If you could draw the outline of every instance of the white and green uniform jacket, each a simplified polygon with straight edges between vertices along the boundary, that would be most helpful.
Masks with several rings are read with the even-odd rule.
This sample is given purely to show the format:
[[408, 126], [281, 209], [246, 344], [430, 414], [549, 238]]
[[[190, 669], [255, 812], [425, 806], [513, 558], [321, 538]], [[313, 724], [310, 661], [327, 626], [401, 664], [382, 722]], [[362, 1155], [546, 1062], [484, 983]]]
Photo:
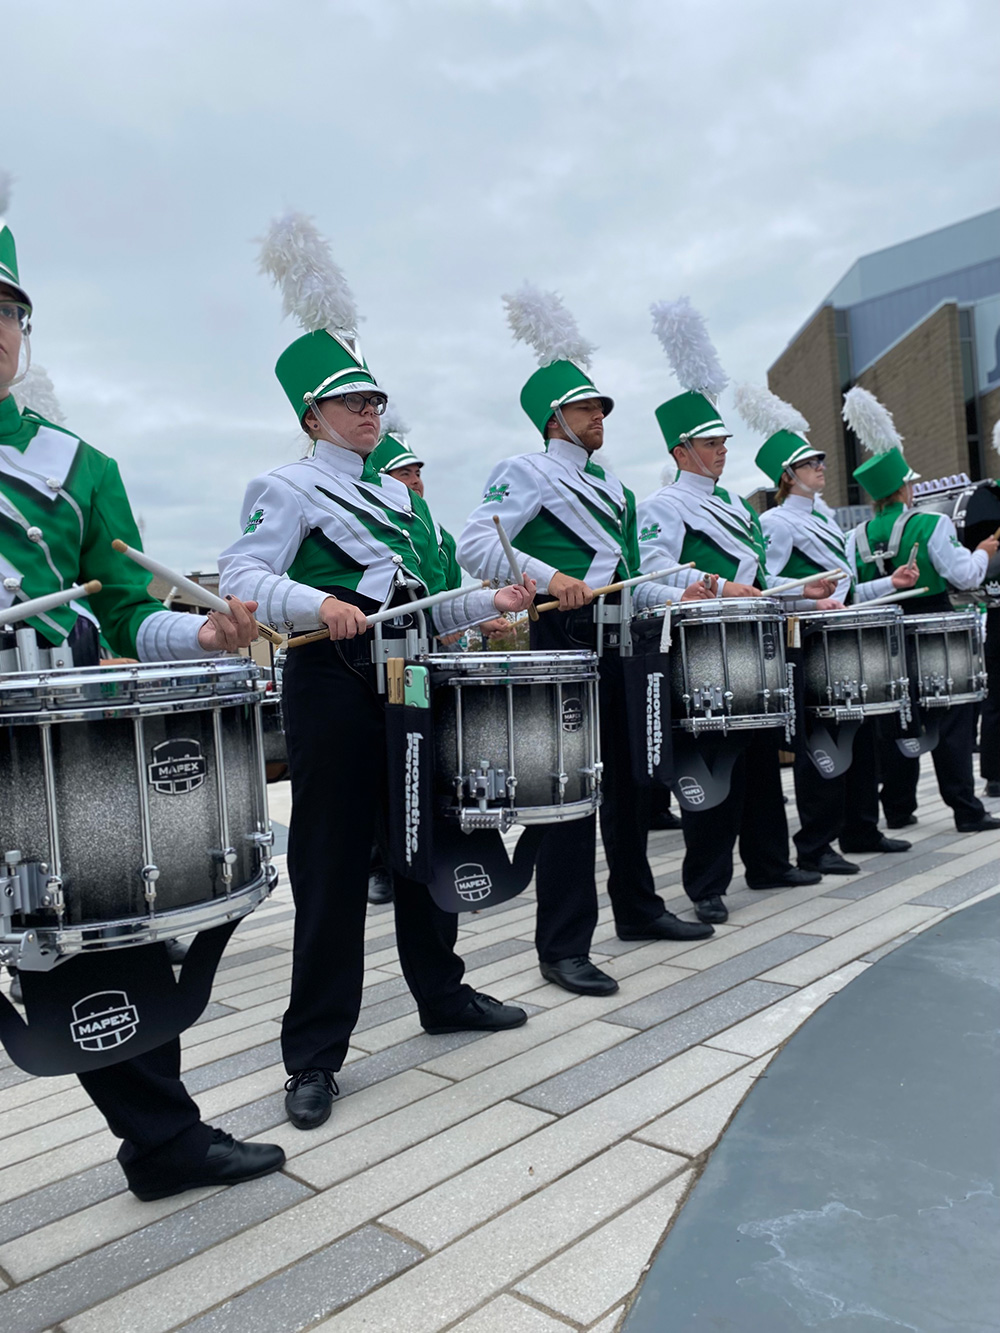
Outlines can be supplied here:
[[[707, 573], [719, 575], [717, 595], [721, 596], [726, 582], [744, 583], [764, 590], [783, 581], [769, 572], [760, 520], [754, 509], [742, 497], [734, 497], [708, 477], [681, 470], [675, 481], [650, 495], [638, 505], [639, 548], [643, 572], [693, 560], [696, 567], [677, 576], [687, 586]], [[816, 606], [813, 600], [796, 597], [788, 600], [789, 609], [808, 610]]]
[[[598, 587], [639, 574], [635, 497], [614, 475], [597, 466], [583, 448], [561, 439], [551, 439], [544, 453], [521, 455], [503, 460], [490, 474], [483, 500], [468, 520], [456, 546], [460, 564], [478, 579], [504, 582], [510, 573], [492, 517], [497, 514], [518, 556], [521, 569], [537, 582], [542, 593], [557, 572]], [[684, 588], [661, 588], [655, 595], [647, 584], [635, 588], [635, 605], [642, 607], [680, 596]]]
[[764, 512], [759, 518], [766, 545], [766, 560], [768, 575], [779, 581], [812, 576], [835, 567], [845, 570], [847, 576], [839, 581], [833, 596], [842, 601], [863, 602], [893, 591], [890, 578], [883, 578], [855, 587], [852, 572], [854, 565], [847, 555], [847, 538], [838, 525], [829, 507], [819, 499], [790, 494], [781, 504]]
[[960, 542], [951, 517], [926, 510], [906, 510], [901, 502], [886, 507], [873, 518], [850, 533], [847, 545], [847, 556], [856, 572], [860, 588], [865, 588], [908, 562], [914, 545], [918, 547], [916, 557], [919, 573], [919, 585], [928, 589], [927, 598], [939, 597], [947, 592], [949, 587], [964, 590], [977, 588], [984, 580], [989, 559], [985, 551], [969, 551]]
[[53, 424], [27, 409], [22, 413], [10, 394], [0, 400], [0, 609], [93, 579], [101, 581], [103, 590], [90, 599], [75, 601], [34, 617], [28, 623], [53, 646], [62, 643], [81, 615], [96, 623], [116, 653], [146, 661], [206, 656], [196, 639], [205, 618], [169, 612], [147, 592], [151, 575], [110, 547], [116, 537], [139, 549], [141, 542], [116, 463], [64, 428]]
[[[361, 456], [328, 442], [318, 441], [313, 455], [255, 478], [247, 488], [243, 513], [243, 534], [220, 557], [220, 585], [224, 592], [259, 602], [257, 617], [279, 630], [299, 632], [319, 627], [322, 601], [341, 588], [379, 605], [389, 596], [398, 567], [393, 556], [401, 557], [403, 571], [420, 582], [428, 595], [446, 590], [445, 568], [433, 519], [425, 502], [398, 480], [380, 474]], [[467, 594], [434, 607], [429, 615], [438, 634], [456, 633], [497, 614], [491, 592], [471, 589]]]

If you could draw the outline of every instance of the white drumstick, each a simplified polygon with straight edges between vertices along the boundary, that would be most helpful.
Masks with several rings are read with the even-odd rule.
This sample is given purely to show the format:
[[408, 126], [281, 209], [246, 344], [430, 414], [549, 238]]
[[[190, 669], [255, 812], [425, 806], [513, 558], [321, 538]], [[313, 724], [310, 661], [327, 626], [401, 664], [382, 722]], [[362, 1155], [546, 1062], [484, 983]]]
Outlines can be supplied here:
[[80, 585], [74, 585], [61, 591], [23, 602], [18, 602], [9, 608], [0, 611], [0, 626], [15, 623], [43, 613], [72, 601], [98, 593], [102, 588], [101, 581], [92, 580]]
[[921, 595], [927, 594], [929, 589], [925, 587], [894, 591], [873, 599], [857, 603], [858, 608], [865, 608], [877, 605], [890, 603]]
[[[195, 603], [228, 615], [232, 614], [230, 605], [223, 599], [197, 583], [177, 573], [143, 552], [133, 548], [120, 539], [113, 539], [112, 546], [117, 552], [126, 555], [139, 565], [195, 599]], [[281, 635], [266, 625], [256, 622], [260, 635], [273, 644], [280, 645], [283, 641]]]
[[[448, 590], [410, 601], [367, 615], [366, 622], [370, 626], [400, 617], [415, 611], [426, 609], [442, 602], [455, 599], [476, 590], [464, 586], [463, 588]], [[286, 645], [289, 649], [330, 638], [329, 631], [325, 629], [304, 632], [289, 638]]]
[[[676, 572], [694, 567], [694, 560], [667, 568], [640, 575], [591, 590], [594, 598], [606, 595], [647, 582], [658, 580]], [[542, 612], [558, 609], [559, 605], [558, 599], [539, 605], [538, 610]]]
[[800, 579], [787, 582], [778, 586], [765, 589], [761, 595], [768, 597], [781, 594], [785, 592], [801, 588], [810, 583], [832, 579], [839, 580], [846, 575], [842, 569], [836, 568], [828, 571], [809, 575]]
[[[519, 569], [517, 555], [502, 525], [499, 515], [494, 514], [493, 519], [497, 529], [499, 539], [510, 568], [512, 582], [526, 584], [526, 575]], [[538, 617], [538, 612], [532, 601], [528, 608], [529, 619], [537, 621]]]

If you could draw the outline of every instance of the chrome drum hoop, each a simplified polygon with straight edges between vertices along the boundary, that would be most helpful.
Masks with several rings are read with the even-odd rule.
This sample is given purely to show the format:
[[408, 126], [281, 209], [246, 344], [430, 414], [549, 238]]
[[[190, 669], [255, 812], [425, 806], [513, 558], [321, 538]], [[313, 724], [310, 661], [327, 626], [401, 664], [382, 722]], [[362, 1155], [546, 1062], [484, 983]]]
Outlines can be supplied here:
[[980, 702], [986, 697], [987, 683], [980, 616], [976, 611], [956, 612], [905, 616], [903, 623], [911, 675], [915, 683], [921, 708], [930, 710]]
[[[790, 732], [793, 718], [788, 670], [785, 658], [785, 616], [778, 601], [762, 597], [676, 603], [670, 608], [672, 619], [670, 662], [672, 720], [674, 727], [696, 734], [780, 728]], [[644, 628], [661, 623], [666, 609], [656, 606], [633, 618], [634, 634], [641, 637]]]
[[593, 651], [425, 654], [414, 659], [429, 669], [434, 730], [434, 786], [436, 807], [448, 818], [457, 819], [463, 829], [508, 828], [513, 825], [561, 822], [588, 817], [599, 806], [601, 776], [597, 658]]
[[817, 611], [798, 614], [803, 654], [803, 686], [806, 711], [814, 717], [841, 722], [856, 721], [872, 716], [899, 716], [908, 721], [910, 712], [909, 683], [906, 668], [902, 609], [894, 604], [866, 609], [863, 605], [836, 611]]

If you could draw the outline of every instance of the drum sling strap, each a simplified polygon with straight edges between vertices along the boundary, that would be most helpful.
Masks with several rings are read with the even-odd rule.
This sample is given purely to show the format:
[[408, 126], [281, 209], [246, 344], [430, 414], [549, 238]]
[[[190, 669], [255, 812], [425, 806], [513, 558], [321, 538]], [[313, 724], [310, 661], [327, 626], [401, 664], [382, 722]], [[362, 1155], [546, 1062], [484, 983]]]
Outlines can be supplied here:
[[895, 522], [889, 536], [887, 547], [882, 552], [873, 552], [868, 537], [866, 524], [860, 524], [856, 530], [856, 546], [858, 555], [865, 564], [875, 564], [881, 577], [886, 577], [893, 572], [894, 566], [886, 564], [896, 557], [900, 549], [904, 528], [909, 518], [916, 512], [912, 509], [904, 509]]

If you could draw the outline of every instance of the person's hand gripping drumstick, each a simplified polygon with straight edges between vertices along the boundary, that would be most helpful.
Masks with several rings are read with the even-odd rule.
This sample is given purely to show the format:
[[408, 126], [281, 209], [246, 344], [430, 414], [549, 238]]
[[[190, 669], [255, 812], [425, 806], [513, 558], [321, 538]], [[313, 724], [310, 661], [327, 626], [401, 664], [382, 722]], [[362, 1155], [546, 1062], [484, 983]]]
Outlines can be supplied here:
[[[494, 514], [493, 520], [497, 528], [499, 540], [510, 568], [511, 578], [515, 584], [521, 583], [525, 588], [529, 588], [529, 581], [525, 572], [519, 570], [517, 556], [502, 525], [499, 515]], [[538, 620], [538, 613], [532, 601], [528, 601], [527, 608], [530, 620]]]
[[915, 586], [919, 578], [919, 570], [916, 559], [920, 544], [914, 543], [911, 550], [908, 562], [894, 571], [891, 577], [892, 587], [898, 591], [910, 589]]
[[252, 614], [258, 607], [255, 601], [243, 602], [232, 596], [224, 600], [117, 538], [111, 543], [115, 550], [197, 600], [199, 604], [210, 607], [208, 617], [198, 633], [198, 644], [207, 652], [233, 652], [247, 646], [261, 634], [271, 642], [281, 642], [281, 636], [268, 627], [258, 625]]

